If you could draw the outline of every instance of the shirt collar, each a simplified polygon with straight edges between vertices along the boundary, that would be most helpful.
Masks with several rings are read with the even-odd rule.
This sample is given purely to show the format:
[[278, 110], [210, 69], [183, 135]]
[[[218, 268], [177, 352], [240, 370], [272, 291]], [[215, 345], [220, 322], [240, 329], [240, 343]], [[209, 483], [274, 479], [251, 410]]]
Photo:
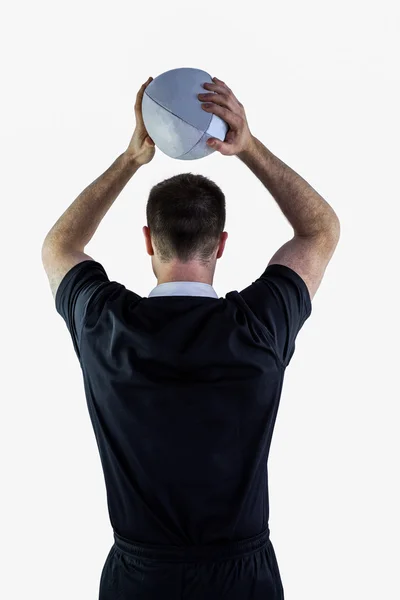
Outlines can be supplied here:
[[212, 286], [203, 282], [183, 281], [178, 281], [176, 282], [168, 282], [157, 285], [150, 293], [148, 297], [161, 296], [202, 296], [206, 297], [219, 298], [216, 292]]

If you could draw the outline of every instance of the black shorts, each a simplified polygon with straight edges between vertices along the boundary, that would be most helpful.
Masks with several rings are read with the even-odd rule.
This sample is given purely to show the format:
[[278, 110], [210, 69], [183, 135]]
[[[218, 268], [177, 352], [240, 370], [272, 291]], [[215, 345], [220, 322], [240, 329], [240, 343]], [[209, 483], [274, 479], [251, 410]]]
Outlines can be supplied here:
[[284, 600], [284, 593], [274, 549], [269, 538], [269, 529], [252, 538], [226, 545], [183, 547], [174, 546], [160, 547], [134, 543], [114, 533], [114, 543], [105, 562], [101, 576], [99, 600], [218, 600], [225, 598], [232, 600]]

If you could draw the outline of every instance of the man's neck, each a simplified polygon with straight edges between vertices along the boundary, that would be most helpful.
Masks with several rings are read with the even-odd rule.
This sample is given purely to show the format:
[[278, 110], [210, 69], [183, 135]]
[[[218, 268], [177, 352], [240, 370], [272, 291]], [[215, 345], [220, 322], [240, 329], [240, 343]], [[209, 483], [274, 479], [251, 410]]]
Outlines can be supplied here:
[[204, 283], [212, 285], [213, 281], [213, 277], [209, 269], [202, 268], [197, 265], [193, 266], [183, 265], [175, 265], [169, 269], [165, 268], [161, 274], [157, 278], [158, 285], [163, 283], [180, 281]]

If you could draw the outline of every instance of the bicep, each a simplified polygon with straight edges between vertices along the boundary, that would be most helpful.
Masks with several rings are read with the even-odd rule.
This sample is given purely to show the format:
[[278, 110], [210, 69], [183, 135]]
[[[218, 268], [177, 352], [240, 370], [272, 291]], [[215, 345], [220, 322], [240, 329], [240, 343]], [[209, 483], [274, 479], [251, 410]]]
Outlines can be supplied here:
[[317, 234], [313, 236], [302, 236], [296, 235], [279, 249], [270, 260], [269, 265], [278, 264], [289, 267], [301, 277], [307, 286], [312, 301], [322, 281], [326, 268], [332, 257], [336, 248], [339, 238], [339, 233], [333, 232], [331, 233]]

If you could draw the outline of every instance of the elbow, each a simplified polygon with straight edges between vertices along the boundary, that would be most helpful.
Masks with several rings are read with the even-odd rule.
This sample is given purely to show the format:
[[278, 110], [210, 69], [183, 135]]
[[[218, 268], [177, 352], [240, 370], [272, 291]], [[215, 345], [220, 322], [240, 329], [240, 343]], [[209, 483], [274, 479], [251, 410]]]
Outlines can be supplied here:
[[47, 236], [43, 242], [41, 248], [41, 255], [42, 261], [43, 263], [55, 254], [57, 250], [57, 245], [54, 239], [48, 236]]
[[43, 242], [41, 248], [41, 250], [42, 258], [44, 254], [48, 254], [51, 248], [51, 242], [49, 238], [47, 237], [46, 237]]
[[340, 222], [336, 214], [335, 215], [335, 219], [334, 217], [330, 230], [331, 228], [331, 235], [333, 236], [336, 241], [339, 241], [341, 232], [341, 227]]
[[341, 227], [339, 219], [336, 214], [333, 210], [327, 217], [324, 221], [325, 221], [323, 227], [321, 227], [320, 232], [328, 237], [333, 241], [337, 243], [339, 241], [341, 232]]

